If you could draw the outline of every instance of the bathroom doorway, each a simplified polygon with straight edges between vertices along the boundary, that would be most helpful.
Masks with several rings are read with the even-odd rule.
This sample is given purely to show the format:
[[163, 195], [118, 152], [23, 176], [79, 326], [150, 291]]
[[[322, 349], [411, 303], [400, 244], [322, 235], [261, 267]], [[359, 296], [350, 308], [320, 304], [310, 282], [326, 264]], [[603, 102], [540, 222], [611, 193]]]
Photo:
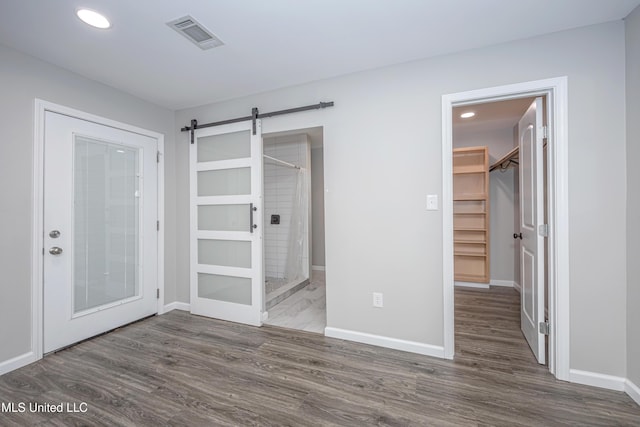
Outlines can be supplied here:
[[266, 315], [265, 324], [312, 332], [323, 333], [326, 325], [326, 308], [324, 266], [324, 229], [323, 138], [322, 127], [263, 134], [264, 163], [263, 167], [264, 221], [264, 311]]

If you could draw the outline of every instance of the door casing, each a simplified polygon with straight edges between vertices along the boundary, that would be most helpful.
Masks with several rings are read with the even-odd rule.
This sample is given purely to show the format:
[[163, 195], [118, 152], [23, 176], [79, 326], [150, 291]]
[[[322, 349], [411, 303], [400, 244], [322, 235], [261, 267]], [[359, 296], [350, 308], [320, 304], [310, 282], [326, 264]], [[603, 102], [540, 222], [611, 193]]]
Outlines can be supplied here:
[[549, 263], [548, 275], [549, 293], [549, 370], [557, 379], [569, 381], [570, 342], [569, 301], [569, 240], [568, 207], [568, 79], [564, 76], [555, 78], [506, 85], [443, 95], [442, 100], [442, 173], [443, 263], [443, 284], [444, 358], [453, 359], [455, 347], [454, 342], [454, 282], [452, 148], [453, 143], [452, 126], [452, 111], [454, 107], [527, 97], [546, 96], [546, 111], [548, 131], [548, 160], [547, 181], [548, 185]]
[[157, 179], [158, 189], [157, 200], [158, 204], [157, 217], [159, 222], [158, 239], [158, 251], [157, 276], [159, 293], [158, 302], [158, 314], [162, 314], [164, 310], [164, 165], [164, 135], [159, 133], [109, 119], [36, 98], [35, 105], [33, 167], [33, 182], [32, 245], [31, 308], [32, 312], [31, 345], [31, 356], [24, 359], [24, 365], [43, 358], [43, 295], [44, 231], [44, 188], [43, 184], [44, 176], [44, 138], [45, 112], [49, 111], [147, 136], [156, 139], [158, 144], [158, 158]]

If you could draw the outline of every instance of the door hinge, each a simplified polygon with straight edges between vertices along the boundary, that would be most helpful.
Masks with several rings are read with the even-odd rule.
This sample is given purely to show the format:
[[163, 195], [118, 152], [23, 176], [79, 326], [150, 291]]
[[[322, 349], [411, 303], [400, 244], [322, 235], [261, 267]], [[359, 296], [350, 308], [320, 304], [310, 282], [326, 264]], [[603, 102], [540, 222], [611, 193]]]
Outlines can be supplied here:
[[546, 321], [539, 323], [539, 333], [543, 334], [544, 335], [549, 335], [549, 331], [550, 327], [548, 322]]
[[160, 161], [160, 155], [161, 155], [160, 151], [157, 151], [157, 163], [161, 162]]
[[157, 220], [157, 231], [161, 230], [160, 229], [160, 222], [161, 221]]
[[544, 237], [548, 237], [549, 231], [549, 229], [548, 224], [541, 224], [543, 225], [539, 225], [538, 232], [540, 236]]
[[543, 139], [548, 139], [548, 126], [543, 126], [542, 129], [542, 135]]
[[157, 288], [157, 299], [161, 298], [160, 297], [160, 290], [161, 289]]

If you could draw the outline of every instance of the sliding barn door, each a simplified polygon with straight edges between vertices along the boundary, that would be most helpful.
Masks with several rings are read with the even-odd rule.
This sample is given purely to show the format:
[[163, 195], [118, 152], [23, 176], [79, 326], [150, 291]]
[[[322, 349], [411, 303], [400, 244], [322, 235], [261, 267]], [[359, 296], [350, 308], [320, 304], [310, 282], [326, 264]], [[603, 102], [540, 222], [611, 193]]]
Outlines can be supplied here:
[[545, 335], [539, 331], [539, 323], [544, 321], [544, 238], [539, 229], [544, 223], [543, 146], [543, 98], [536, 98], [520, 120], [518, 126], [520, 162], [519, 168], [520, 194], [520, 220], [521, 242], [520, 246], [521, 296], [521, 329], [540, 365], [545, 363]]
[[263, 278], [263, 229], [262, 170], [263, 160], [261, 124], [257, 119], [254, 133], [251, 122], [247, 122], [196, 130], [194, 142], [190, 150], [190, 179], [191, 201], [190, 246], [191, 267], [190, 276], [191, 312], [198, 315], [259, 326], [262, 320]]

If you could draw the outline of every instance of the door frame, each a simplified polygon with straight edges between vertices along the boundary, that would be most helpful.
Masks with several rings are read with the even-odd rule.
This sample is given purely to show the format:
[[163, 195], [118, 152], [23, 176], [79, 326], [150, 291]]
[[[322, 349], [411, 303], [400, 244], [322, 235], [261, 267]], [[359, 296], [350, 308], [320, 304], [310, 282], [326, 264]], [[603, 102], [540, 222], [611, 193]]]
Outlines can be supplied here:
[[[308, 207], [307, 224], [307, 241], [308, 265], [308, 280], [311, 281], [313, 268], [312, 264], [313, 246], [312, 234], [313, 216], [312, 187], [311, 182], [312, 169], [311, 164], [311, 143], [309, 140], [307, 157], [309, 162], [306, 168], [305, 177], [307, 181], [306, 189], [308, 198], [307, 203]], [[266, 133], [262, 132], [263, 142], [263, 154], [264, 152], [264, 138], [273, 138], [284, 137], [290, 135], [298, 135], [309, 129], [318, 128], [322, 128], [324, 137], [324, 125], [318, 126], [305, 127], [297, 129], [289, 129], [282, 131], [277, 131]], [[263, 264], [263, 322], [267, 321], [269, 317], [266, 307], [266, 260]], [[265, 201], [264, 192], [264, 157], [263, 159], [263, 171], [262, 175], [263, 193], [263, 202]], [[267, 240], [263, 236], [263, 258], [266, 253], [265, 245]], [[266, 231], [266, 219], [263, 225]]]
[[443, 246], [444, 358], [453, 359], [455, 350], [454, 337], [454, 267], [453, 244], [453, 191], [452, 158], [453, 134], [452, 111], [453, 107], [535, 96], [546, 96], [547, 124], [549, 130], [547, 143], [548, 167], [547, 173], [549, 234], [548, 241], [548, 284], [549, 306], [549, 370], [557, 379], [569, 381], [570, 341], [570, 308], [568, 196], [568, 77], [559, 77], [442, 95], [442, 172], [443, 192], [442, 196]]
[[157, 256], [157, 286], [159, 290], [159, 297], [157, 301], [157, 313], [161, 315], [164, 311], [164, 240], [165, 232], [164, 209], [164, 135], [160, 133], [127, 124], [36, 98], [35, 103], [33, 153], [33, 169], [32, 194], [33, 198], [32, 227], [31, 315], [32, 313], [31, 338], [32, 357], [25, 363], [30, 363], [43, 358], [43, 346], [44, 334], [43, 316], [44, 304], [43, 297], [44, 275], [43, 267], [44, 259], [44, 173], [45, 113], [52, 112], [110, 127], [127, 131], [150, 137], [157, 140], [158, 148], [157, 189], [157, 218], [159, 222]]

